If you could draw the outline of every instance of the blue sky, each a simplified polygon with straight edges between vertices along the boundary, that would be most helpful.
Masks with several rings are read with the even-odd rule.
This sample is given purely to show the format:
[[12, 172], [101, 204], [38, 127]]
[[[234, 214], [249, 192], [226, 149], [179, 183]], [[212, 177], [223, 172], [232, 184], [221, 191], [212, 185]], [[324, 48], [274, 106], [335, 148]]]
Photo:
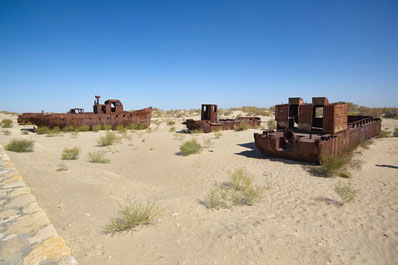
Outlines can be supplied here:
[[327, 96], [330, 101], [349, 101], [368, 106], [398, 106], [398, 1], [351, 1], [347, 0], [285, 1], [235, 1], [231, 0], [189, 1], [72, 1], [34, 1], [0, 0], [0, 109], [19, 112], [35, 112], [44, 111], [63, 112], [72, 107], [82, 107], [90, 111], [95, 94], [104, 98], [120, 98], [127, 109], [137, 109], [148, 106], [158, 107], [163, 109], [198, 108], [203, 103], [214, 103], [226, 108], [247, 105], [265, 107], [286, 102], [289, 96], [299, 96], [309, 102], [312, 96]]

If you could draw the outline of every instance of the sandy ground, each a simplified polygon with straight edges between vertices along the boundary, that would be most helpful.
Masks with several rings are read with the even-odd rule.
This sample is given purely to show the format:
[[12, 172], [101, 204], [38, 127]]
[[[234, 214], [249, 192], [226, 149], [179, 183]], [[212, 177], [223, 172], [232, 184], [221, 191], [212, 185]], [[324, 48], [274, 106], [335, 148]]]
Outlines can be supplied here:
[[[176, 138], [164, 121], [158, 128], [153, 124], [151, 133], [145, 132], [128, 133], [132, 139], [123, 139], [122, 143], [109, 148], [97, 146], [96, 140], [104, 131], [80, 133], [74, 139], [69, 132], [58, 138], [34, 134], [22, 135], [20, 129], [31, 126], [14, 126], [8, 136], [0, 134], [0, 142], [4, 147], [13, 137], [29, 138], [35, 141], [34, 153], [8, 153], [42, 207], [46, 212], [58, 231], [67, 242], [79, 263], [83, 265], [100, 264], [252, 264], [398, 264], [398, 138], [394, 137], [375, 140], [368, 150], [360, 149], [355, 156], [361, 163], [361, 168], [352, 169], [353, 179], [323, 178], [309, 174], [308, 164], [280, 159], [261, 157], [254, 147], [253, 133], [260, 130], [236, 131], [224, 131], [220, 139], [215, 139], [214, 134], [186, 135], [183, 141]], [[257, 183], [264, 188], [264, 197], [253, 206], [236, 207], [229, 210], [209, 210], [200, 203], [206, 196], [215, 183], [228, 180], [228, 172], [238, 168], [244, 168], [253, 175]], [[162, 210], [152, 226], [138, 227], [134, 232], [111, 235], [103, 233], [103, 229], [118, 208], [119, 204], [126, 195], [141, 201], [151, 200], [156, 201]], [[197, 155], [185, 157], [177, 155], [181, 142], [196, 137], [200, 142], [209, 137], [214, 145]], [[356, 202], [341, 207], [333, 201], [341, 201], [334, 191], [334, 185], [339, 181], [352, 184], [359, 191]], [[82, 151], [78, 161], [63, 161], [70, 168], [66, 172], [56, 172], [63, 148], [80, 147]], [[107, 149], [111, 164], [95, 164], [87, 162], [87, 152]], [[398, 124], [398, 120], [383, 120], [383, 127], [393, 130]], [[316, 200], [320, 196], [330, 198], [329, 203]], [[16, 116], [0, 114], [0, 119], [12, 117], [15, 121]], [[179, 119], [176, 124], [177, 130], [184, 128]]]

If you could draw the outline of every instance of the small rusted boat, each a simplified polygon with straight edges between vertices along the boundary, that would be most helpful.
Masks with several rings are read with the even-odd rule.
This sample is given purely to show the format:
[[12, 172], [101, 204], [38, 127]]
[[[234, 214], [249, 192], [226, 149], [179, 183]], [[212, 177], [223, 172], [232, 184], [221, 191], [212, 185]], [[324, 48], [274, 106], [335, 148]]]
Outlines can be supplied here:
[[218, 109], [217, 105], [211, 104], [202, 104], [201, 113], [201, 120], [187, 119], [184, 123], [190, 131], [195, 130], [201, 130], [206, 133], [222, 130], [238, 130], [242, 125], [246, 124], [251, 127], [258, 127], [261, 123], [261, 119], [258, 117], [244, 117], [233, 119], [217, 119], [217, 113]]
[[31, 123], [39, 127], [45, 126], [51, 128], [57, 127], [62, 128], [66, 126], [71, 126], [76, 127], [86, 125], [91, 128], [96, 125], [109, 125], [114, 128], [120, 125], [126, 126], [128, 125], [135, 124], [143, 127], [147, 127], [151, 124], [152, 107], [142, 109], [133, 111], [124, 111], [122, 102], [120, 100], [112, 99], [106, 100], [103, 105], [99, 103], [100, 96], [96, 96], [93, 107], [93, 112], [84, 112], [84, 109], [78, 108], [73, 108], [67, 113], [24, 113], [18, 116], [18, 123]]
[[314, 97], [311, 104], [305, 104], [301, 98], [289, 98], [289, 104], [275, 105], [275, 119], [277, 122], [277, 131], [270, 130], [254, 134], [255, 144], [259, 151], [265, 155], [297, 160], [319, 163], [321, 153], [326, 152], [336, 156], [340, 156], [355, 148], [361, 143], [367, 139], [379, 134], [381, 130], [381, 119], [368, 116], [351, 116], [347, 115], [347, 104], [343, 103], [339, 103], [329, 104], [327, 97]]

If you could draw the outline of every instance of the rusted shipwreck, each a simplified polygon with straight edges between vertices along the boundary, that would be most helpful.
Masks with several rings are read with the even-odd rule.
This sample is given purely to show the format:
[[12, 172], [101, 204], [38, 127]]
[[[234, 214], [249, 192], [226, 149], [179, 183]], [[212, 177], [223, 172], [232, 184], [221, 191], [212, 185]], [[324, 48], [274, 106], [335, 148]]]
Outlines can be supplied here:
[[202, 104], [201, 111], [201, 120], [187, 119], [184, 123], [190, 131], [195, 130], [201, 130], [206, 133], [222, 130], [238, 130], [243, 123], [245, 123], [252, 127], [256, 127], [260, 126], [261, 120], [259, 117], [244, 117], [233, 119], [218, 119], [217, 114], [218, 109], [217, 105], [213, 104]]
[[277, 122], [277, 131], [270, 130], [254, 134], [255, 144], [259, 151], [266, 155], [304, 161], [319, 163], [321, 153], [326, 152], [336, 156], [340, 156], [351, 150], [367, 139], [379, 134], [381, 130], [381, 119], [368, 116], [351, 116], [347, 115], [347, 104], [343, 103], [337, 103], [329, 104], [327, 97], [314, 97], [311, 104], [307, 104], [300, 98], [289, 98], [289, 104], [275, 105], [275, 119]]
[[72, 126], [76, 127], [86, 125], [91, 128], [96, 125], [109, 125], [114, 128], [120, 125], [127, 126], [127, 125], [136, 124], [145, 127], [149, 126], [151, 122], [152, 111], [152, 107], [142, 109], [133, 111], [124, 111], [122, 102], [120, 100], [112, 99], [106, 100], [103, 105], [99, 103], [100, 96], [96, 96], [93, 107], [93, 112], [84, 112], [84, 109], [80, 108], [73, 108], [67, 113], [24, 113], [18, 116], [18, 123], [31, 123], [39, 127], [45, 126], [51, 128], [57, 127], [62, 128], [66, 126]]

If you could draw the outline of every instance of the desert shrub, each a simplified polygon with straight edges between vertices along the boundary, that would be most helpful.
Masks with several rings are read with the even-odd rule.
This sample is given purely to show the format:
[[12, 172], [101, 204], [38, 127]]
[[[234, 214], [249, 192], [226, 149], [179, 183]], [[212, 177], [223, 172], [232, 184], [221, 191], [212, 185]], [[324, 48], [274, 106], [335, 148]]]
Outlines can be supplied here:
[[340, 177], [345, 178], [352, 178], [352, 174], [350, 172], [346, 171], [341, 171], [339, 174]]
[[253, 128], [249, 123], [245, 122], [241, 122], [237, 130], [238, 131], [242, 131], [247, 130]]
[[70, 125], [68, 125], [62, 128], [63, 133], [64, 132], [71, 132], [75, 131], [75, 127]]
[[175, 139], [179, 140], [183, 140], [185, 137], [185, 135], [181, 133], [174, 133], [174, 135]]
[[71, 134], [72, 139], [73, 138], [77, 138], [79, 132], [75, 131], [74, 130]]
[[101, 150], [97, 151], [89, 152], [88, 155], [89, 162], [94, 163], [109, 163], [110, 161], [110, 159], [106, 157], [106, 151]]
[[139, 124], [138, 127], [139, 130], [143, 130], [148, 128], [150, 126], [146, 124]]
[[215, 132], [214, 135], [216, 139], [219, 139], [222, 135], [222, 133], [220, 132]]
[[198, 129], [190, 130], [189, 133], [194, 134], [204, 133], [203, 129], [199, 128], [201, 129]]
[[9, 151], [18, 152], [33, 152], [34, 142], [33, 140], [21, 139], [13, 139], [6, 145], [5, 149]]
[[347, 203], [354, 202], [358, 191], [355, 189], [349, 184], [347, 184], [345, 185], [340, 182], [336, 184], [334, 189], [335, 191], [339, 196], [343, 202], [343, 203]]
[[173, 126], [169, 128], [169, 132], [174, 132], [176, 128], [174, 127], [176, 126]]
[[175, 125], [175, 121], [171, 120], [167, 120], [167, 122], [166, 122], [168, 126], [170, 126]]
[[127, 127], [129, 128], [127, 129], [134, 130], [138, 130], [139, 129], [139, 125], [134, 123], [131, 124], [130, 123]]
[[24, 130], [20, 133], [23, 135], [28, 135], [29, 134], [28, 131]]
[[37, 134], [47, 134], [49, 130], [49, 128], [47, 127], [38, 127], [36, 130]]
[[76, 147], [72, 147], [74, 148], [64, 148], [63, 152], [62, 153], [62, 160], [76, 160], [78, 157], [80, 153], [80, 148]]
[[152, 115], [154, 118], [163, 117], [165, 114], [166, 113], [158, 108], [153, 108], [152, 111]]
[[127, 198], [124, 204], [119, 206], [120, 208], [117, 213], [115, 217], [112, 217], [108, 225], [106, 225], [105, 230], [106, 233], [110, 233], [112, 234], [130, 230], [140, 225], [145, 225], [150, 224], [153, 220], [160, 212], [159, 207], [153, 202], [149, 201], [144, 204]]
[[276, 124], [275, 120], [270, 120], [267, 122], [267, 126], [269, 130], [275, 130], [276, 126]]
[[113, 132], [105, 132], [107, 133], [103, 136], [97, 139], [97, 143], [101, 146], [108, 146], [113, 144], [117, 142], [121, 142], [119, 141], [122, 139]]
[[369, 149], [369, 146], [374, 142], [370, 139], [368, 139], [364, 141], [360, 144], [360, 148], [361, 147], [365, 149]]
[[3, 119], [1, 122], [1, 127], [4, 128], [9, 128], [13, 127], [13, 121], [9, 119]]
[[321, 165], [321, 172], [327, 177], [331, 177], [339, 174], [342, 170], [347, 164], [348, 162], [345, 157], [341, 156], [335, 156], [326, 152], [322, 152], [321, 155], [321, 161], [320, 159]]
[[391, 132], [386, 130], [382, 130], [381, 129], [380, 134], [377, 135], [376, 138], [385, 138], [390, 137], [391, 133]]
[[90, 127], [87, 125], [83, 125], [76, 127], [76, 131], [82, 132], [86, 132], [90, 130]]
[[240, 109], [243, 109], [241, 110], [251, 116], [269, 116], [269, 112], [264, 108], [255, 107], [249, 106], [244, 106]]
[[48, 134], [46, 135], [50, 137], [52, 136], [56, 136], [62, 133], [61, 132], [61, 131], [59, 127], [57, 126], [53, 128], [48, 130], [46, 134]]
[[398, 137], [398, 128], [395, 128], [393, 134], [394, 137]]
[[122, 125], [118, 125], [115, 129], [120, 133], [123, 133], [127, 131], [127, 128], [126, 127]]
[[67, 165], [66, 165], [62, 162], [59, 164], [58, 165], [56, 171], [67, 171], [68, 169]]
[[228, 183], [216, 184], [214, 188], [210, 192], [205, 201], [208, 207], [217, 209], [224, 208], [230, 208], [235, 205], [252, 205], [261, 198], [262, 193], [259, 187], [253, 184], [253, 180], [252, 176], [248, 174], [244, 169], [238, 169], [230, 173], [230, 179]]
[[7, 136], [11, 134], [11, 131], [7, 130], [2, 130], [3, 135], [6, 135]]
[[103, 125], [103, 129], [106, 131], [108, 131], [112, 129], [112, 125]]
[[101, 130], [102, 128], [102, 126], [100, 125], [96, 125], [92, 126], [92, 131], [97, 132]]
[[197, 139], [193, 139], [189, 141], [187, 141], [180, 146], [180, 149], [181, 153], [185, 156], [187, 156], [191, 154], [196, 154], [201, 152], [202, 150], [202, 146], [195, 140]]

